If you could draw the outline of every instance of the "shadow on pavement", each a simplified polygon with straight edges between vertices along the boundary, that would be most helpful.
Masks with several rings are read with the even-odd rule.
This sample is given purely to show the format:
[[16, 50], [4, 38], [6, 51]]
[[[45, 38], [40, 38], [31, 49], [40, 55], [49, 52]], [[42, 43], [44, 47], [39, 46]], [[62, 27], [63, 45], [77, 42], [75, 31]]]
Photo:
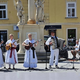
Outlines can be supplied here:
[[12, 70], [4, 69], [0, 69], [0, 72], [14, 72]]

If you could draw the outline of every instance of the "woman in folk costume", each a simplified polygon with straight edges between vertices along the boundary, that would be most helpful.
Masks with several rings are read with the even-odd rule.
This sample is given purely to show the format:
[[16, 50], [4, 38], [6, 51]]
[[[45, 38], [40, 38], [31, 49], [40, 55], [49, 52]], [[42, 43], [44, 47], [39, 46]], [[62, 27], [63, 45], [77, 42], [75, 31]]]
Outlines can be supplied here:
[[[34, 47], [36, 47], [38, 43], [38, 40], [37, 43], [33, 45], [30, 49], [26, 50], [28, 49], [25, 50], [25, 57], [23, 66], [27, 68], [28, 66], [29, 69], [33, 69], [37, 67], [37, 61], [36, 52]], [[27, 39], [21, 44], [24, 46], [29, 46], [30, 44], [28, 43], [32, 43], [32, 44], [36, 42], [34, 41], [36, 40], [32, 39], [32, 34], [30, 32], [28, 35], [28, 39]]]
[[1, 47], [2, 42], [3, 44], [3, 40], [0, 44], [0, 67], [3, 67], [4, 62], [3, 61], [3, 57]]
[[11, 44], [11, 48], [8, 49], [6, 53], [6, 59], [5, 60], [6, 64], [9, 64], [9, 68], [7, 69], [11, 69], [11, 63], [13, 65], [13, 69], [15, 69], [15, 64], [18, 63], [17, 54], [16, 50], [17, 44], [17, 43], [13, 38], [13, 34], [11, 34], [9, 35], [10, 39], [6, 42], [6, 46], [9, 47], [10, 47], [10, 43]]

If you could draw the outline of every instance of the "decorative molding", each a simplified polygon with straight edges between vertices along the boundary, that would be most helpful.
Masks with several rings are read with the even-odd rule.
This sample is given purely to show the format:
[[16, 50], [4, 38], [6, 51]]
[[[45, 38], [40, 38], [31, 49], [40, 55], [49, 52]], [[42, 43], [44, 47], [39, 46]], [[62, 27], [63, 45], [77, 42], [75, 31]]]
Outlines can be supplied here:
[[64, 0], [67, 2], [77, 2], [77, 0]]
[[0, 24], [1, 28], [3, 26], [13, 26], [18, 24]]
[[74, 22], [72, 23], [70, 22], [66, 23], [50, 23], [45, 25], [80, 25], [80, 22]]
[[65, 17], [65, 19], [78, 19], [78, 17]]
[[0, 0], [0, 4], [2, 2], [7, 2], [9, 0]]

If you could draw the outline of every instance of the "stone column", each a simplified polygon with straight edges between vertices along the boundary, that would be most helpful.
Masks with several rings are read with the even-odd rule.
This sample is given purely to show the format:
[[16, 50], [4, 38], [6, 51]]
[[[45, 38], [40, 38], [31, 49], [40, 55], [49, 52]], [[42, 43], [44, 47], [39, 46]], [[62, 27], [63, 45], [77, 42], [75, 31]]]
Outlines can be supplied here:
[[28, 20], [27, 24], [35, 24], [36, 23], [35, 20], [35, 1], [33, 0], [28, 0]]
[[22, 54], [23, 53], [24, 53], [22, 44], [23, 40], [23, 26], [25, 25], [18, 25], [19, 29], [19, 49], [18, 53]]
[[44, 47], [44, 29], [45, 25], [43, 24], [41, 25], [40, 26], [40, 34], [39, 32], [40, 36], [40, 37], [42, 40], [40, 47], [41, 47], [41, 51], [39, 52], [45, 52]]

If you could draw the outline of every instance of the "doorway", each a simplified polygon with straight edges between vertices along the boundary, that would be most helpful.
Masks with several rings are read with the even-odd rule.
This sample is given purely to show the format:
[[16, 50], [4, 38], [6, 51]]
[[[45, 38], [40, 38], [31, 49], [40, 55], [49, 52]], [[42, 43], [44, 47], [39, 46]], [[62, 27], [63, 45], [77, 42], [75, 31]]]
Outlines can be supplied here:
[[5, 42], [2, 44], [2, 51], [5, 52], [5, 46], [7, 39], [7, 30], [0, 30], [0, 42], [3, 41]]
[[67, 45], [70, 46], [75, 46], [77, 37], [77, 29], [67, 29]]

